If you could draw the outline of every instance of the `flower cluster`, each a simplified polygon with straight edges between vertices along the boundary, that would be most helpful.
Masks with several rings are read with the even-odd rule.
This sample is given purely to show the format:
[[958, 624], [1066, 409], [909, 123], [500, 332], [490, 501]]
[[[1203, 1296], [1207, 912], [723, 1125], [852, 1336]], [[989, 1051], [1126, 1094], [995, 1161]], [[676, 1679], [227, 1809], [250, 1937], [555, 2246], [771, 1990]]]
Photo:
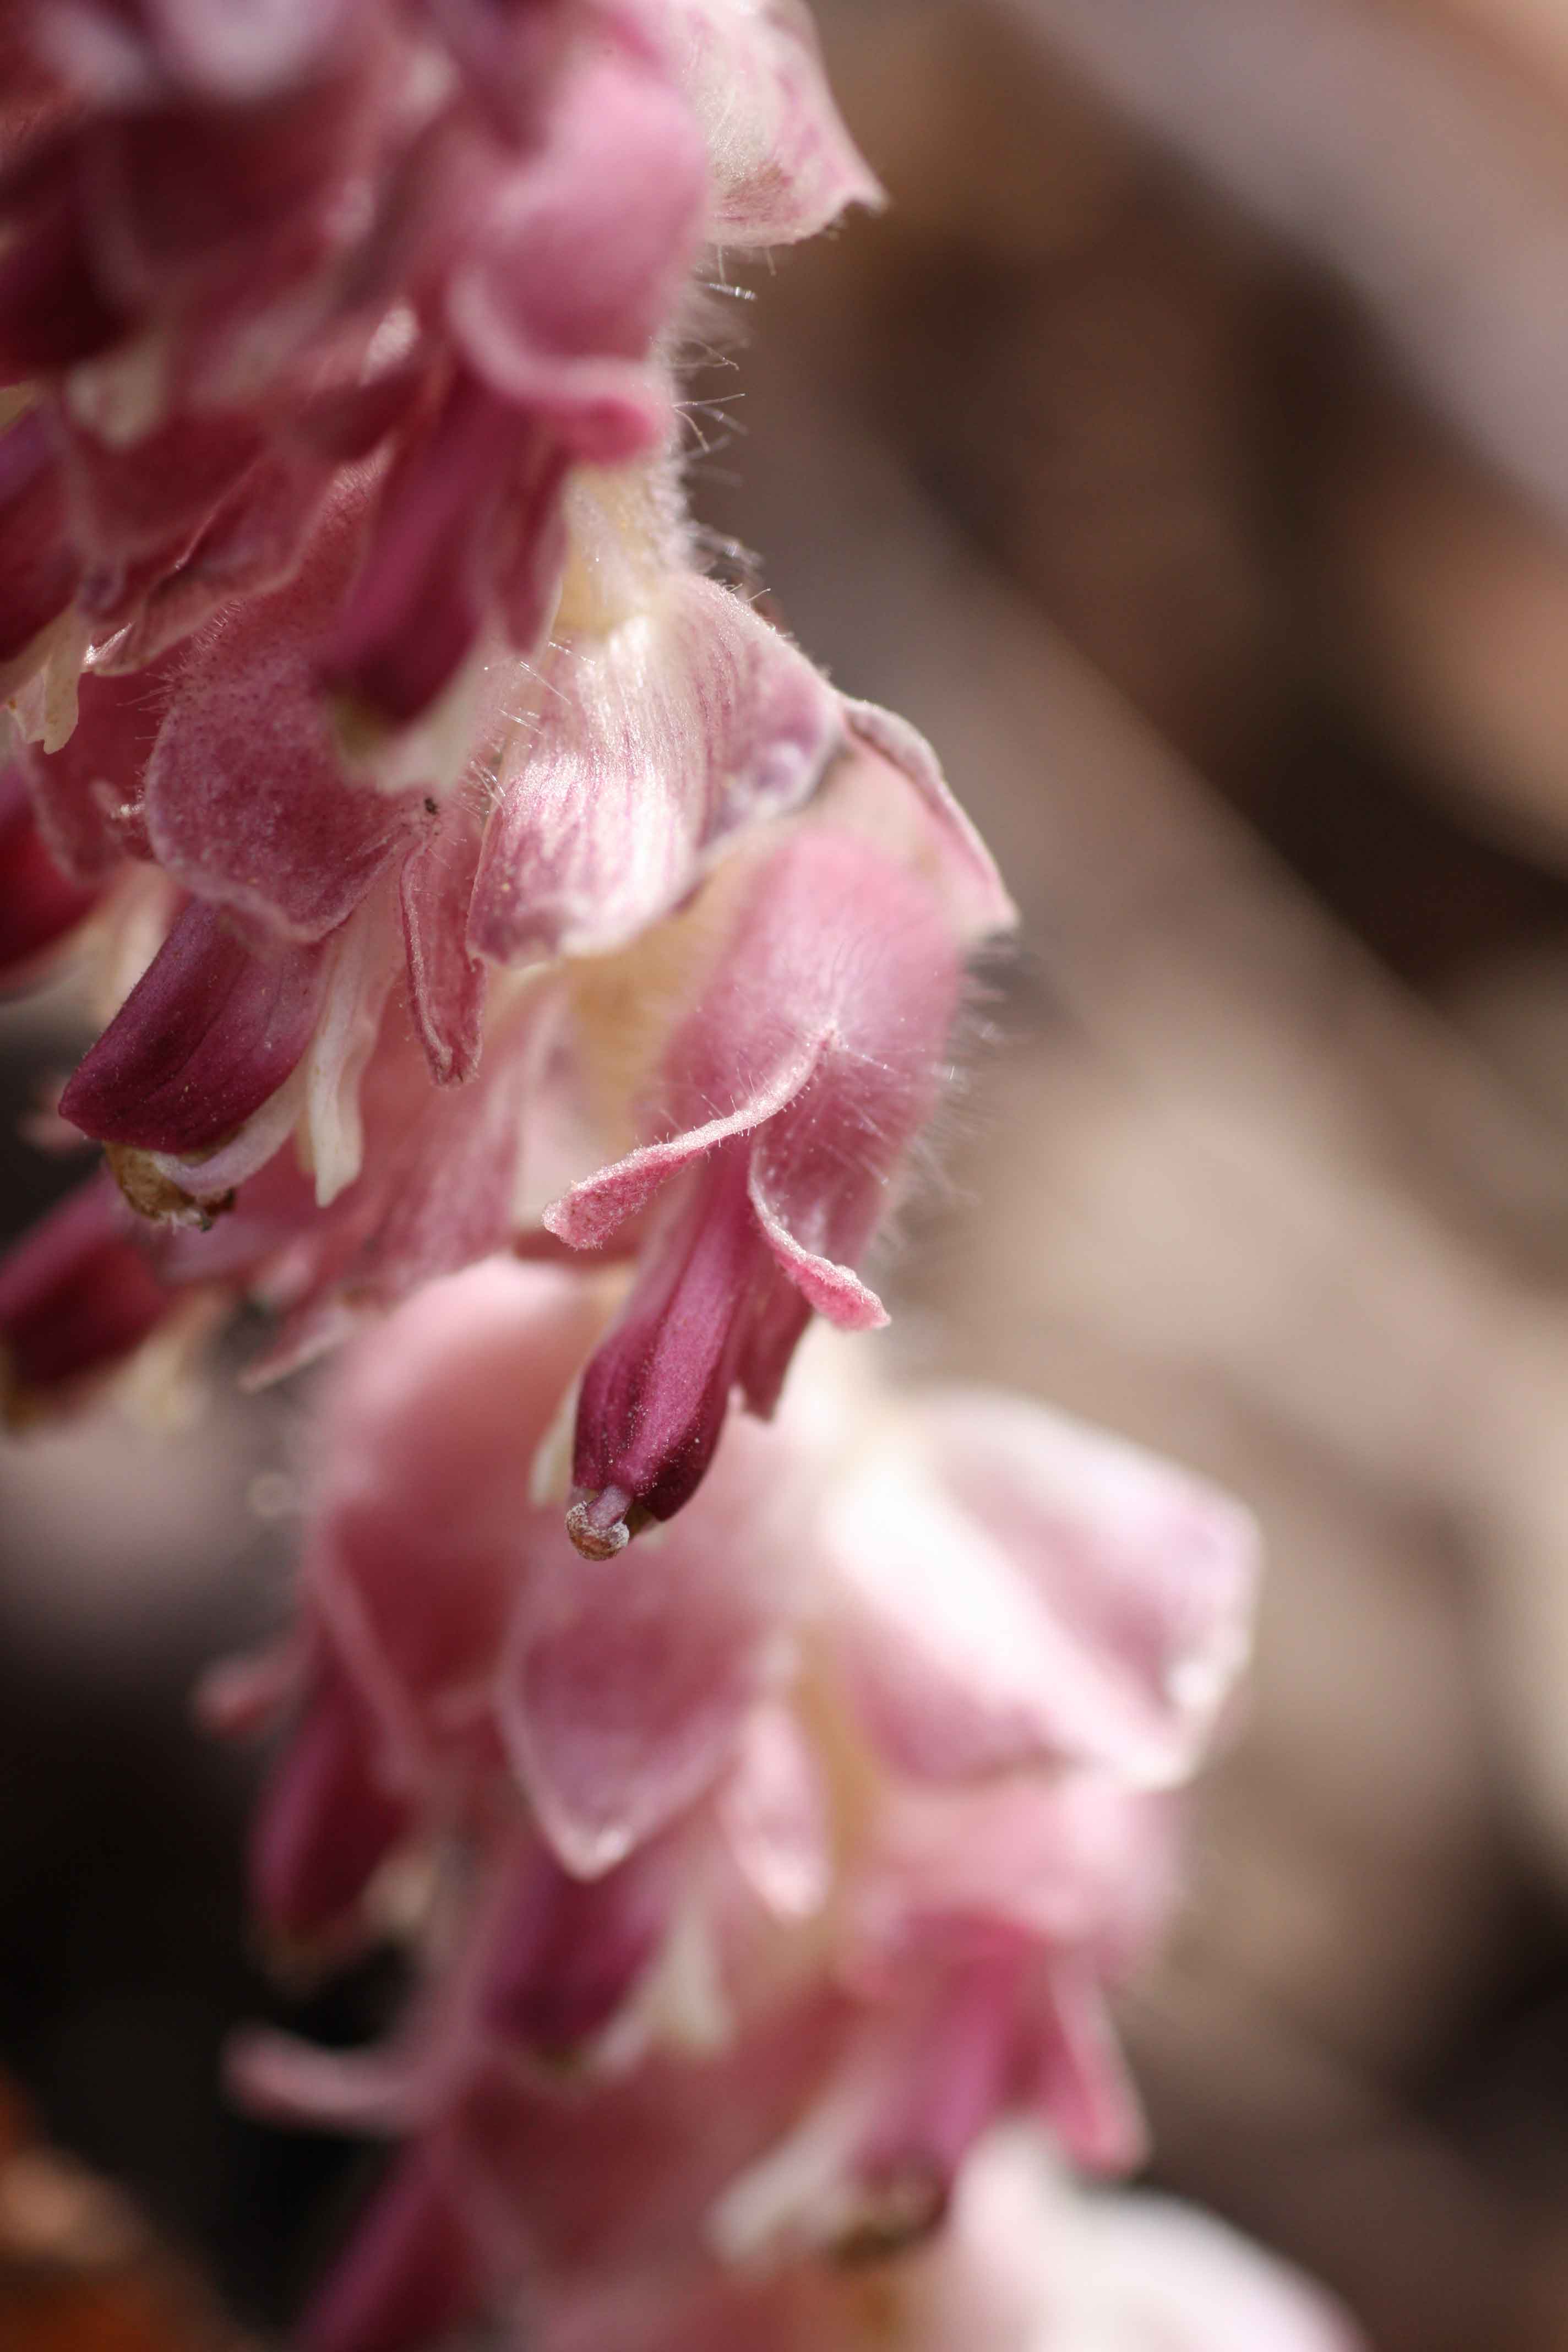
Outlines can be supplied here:
[[[103, 1024], [41, 1126], [57, 1145], [101, 1144], [105, 1166], [0, 1265], [0, 1400], [14, 1421], [65, 1404], [249, 1298], [273, 1318], [259, 1379], [351, 1342], [321, 1408], [297, 1633], [208, 1680], [213, 1721], [283, 1728], [252, 1852], [255, 1907], [275, 1938], [333, 1954], [411, 1921], [416, 1992], [389, 2050], [339, 2058], [259, 2038], [235, 2063], [253, 2100], [407, 2144], [305, 2328], [317, 2352], [414, 2352], [479, 2314], [513, 2311], [550, 2347], [1079, 2342], [1086, 2280], [1106, 2326], [1316, 2352], [1341, 2338], [1313, 2305], [1196, 2225], [1078, 2207], [1007, 2119], [1027, 2115], [1082, 2168], [1123, 2168], [1141, 2144], [1105, 2002], [1167, 1907], [1174, 1786], [1200, 1758], [1243, 1654], [1252, 1567], [1245, 1517], [1171, 1469], [1012, 1400], [958, 1394], [894, 1410], [833, 1366], [785, 1381], [812, 1322], [864, 1332], [887, 1319], [864, 1270], [941, 1094], [972, 953], [1013, 920], [993, 864], [912, 730], [838, 693], [749, 600], [712, 577], [682, 495], [675, 372], [729, 253], [803, 237], [879, 192], [836, 116], [795, 0], [10, 0], [0, 13], [0, 979], [23, 983], [71, 960]], [[887, 2272], [952, 2209], [941, 2245]]]
[[590, 1553], [679, 1508], [701, 1479], [732, 1390], [766, 1412], [811, 1311], [861, 1326], [882, 1313], [856, 1272], [932, 1101], [969, 944], [1010, 920], [1005, 896], [921, 743], [885, 715], [846, 702], [749, 602], [706, 574], [680, 498], [671, 369], [700, 251], [801, 236], [876, 189], [830, 108], [805, 21], [791, 7], [713, 0], [270, 9], [56, 5], [11, 12], [29, 65], [0, 198], [11, 234], [0, 289], [0, 364], [28, 376], [0, 451], [0, 540], [16, 601], [0, 626], [16, 743], [0, 783], [5, 969], [25, 978], [58, 945], [87, 942], [110, 1019], [58, 1098], [59, 1125], [101, 1143], [124, 1201], [162, 1229], [150, 1258], [101, 1189], [43, 1231], [0, 1291], [14, 1411], [123, 1355], [183, 1287], [249, 1291], [286, 1316], [268, 1369], [301, 1361], [363, 1310], [522, 1238], [639, 1261], [638, 1281], [584, 1382], [573, 1525]]
[[[210, 1717], [235, 1726], [282, 1710], [292, 1725], [258, 1819], [250, 1877], [257, 1913], [276, 1937], [339, 1952], [413, 1913], [419, 1972], [404, 2027], [386, 2049], [332, 2054], [259, 2033], [236, 2050], [237, 2084], [264, 2111], [407, 2143], [303, 2326], [311, 2352], [416, 2347], [479, 2311], [517, 2311], [522, 2339], [546, 2347], [901, 2343], [1071, 2344], [1069, 2280], [1037, 2261], [1047, 2199], [985, 2294], [1019, 2305], [1009, 2332], [983, 2333], [961, 2247], [904, 2268], [950, 2211], [1008, 2197], [1020, 2116], [1081, 2170], [1120, 2172], [1139, 2158], [1142, 2130], [1105, 2004], [1164, 1918], [1173, 1880], [1173, 1789], [1201, 1758], [1245, 1653], [1254, 1568], [1251, 1527], [1237, 1506], [1168, 1465], [1016, 1399], [959, 1391], [889, 1404], [818, 1342], [771, 1423], [737, 1423], [696, 1499], [644, 1550], [584, 1562], [561, 1527], [562, 1404], [606, 1305], [560, 1269], [495, 1259], [426, 1287], [341, 1359], [319, 1420], [299, 1632], [274, 1652], [217, 1670], [204, 1693]], [[1346, 2342], [1283, 2293], [1263, 2346]], [[873, 2273], [909, 2305], [902, 2334], [879, 2333]], [[1226, 2294], [1172, 2341], [1222, 2344]]]

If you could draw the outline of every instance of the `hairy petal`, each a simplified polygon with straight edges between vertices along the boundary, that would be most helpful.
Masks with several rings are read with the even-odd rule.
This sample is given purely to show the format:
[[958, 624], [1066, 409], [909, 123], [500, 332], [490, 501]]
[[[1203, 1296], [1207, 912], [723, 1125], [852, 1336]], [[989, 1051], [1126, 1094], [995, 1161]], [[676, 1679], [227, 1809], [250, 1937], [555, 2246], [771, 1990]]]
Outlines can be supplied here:
[[686, 107], [655, 58], [614, 34], [581, 53], [561, 83], [541, 149], [497, 184], [475, 253], [451, 280], [446, 302], [449, 327], [468, 364], [500, 396], [548, 425], [577, 456], [599, 463], [618, 463], [652, 445], [663, 426], [663, 403], [643, 376], [642, 363], [672, 304], [695, 243], [702, 201], [703, 164], [700, 142]]
[[1016, 927], [1018, 914], [985, 844], [950, 789], [931, 745], [903, 719], [869, 703], [847, 699], [841, 707], [848, 735], [848, 754], [835, 772], [824, 803], [829, 821], [862, 830], [923, 879], [941, 900], [960, 940], [973, 946], [1005, 934]]
[[536, 726], [515, 736], [475, 890], [472, 938], [480, 951], [501, 961], [521, 962], [555, 953], [604, 953], [623, 946], [686, 896], [713, 850], [745, 825], [790, 811], [810, 793], [841, 739], [837, 702], [825, 681], [795, 647], [730, 592], [693, 573], [675, 577], [640, 611], [602, 637], [566, 646], [544, 666]]
[[748, 248], [794, 242], [816, 235], [853, 203], [879, 208], [883, 192], [849, 137], [828, 89], [810, 17], [799, 0], [763, 0], [740, 8], [731, 0], [674, 0], [674, 34], [680, 73], [708, 136], [711, 183], [706, 227], [713, 243]]
[[342, 769], [315, 690], [315, 645], [342, 593], [357, 550], [360, 510], [342, 506], [319, 533], [309, 562], [288, 588], [225, 615], [202, 635], [185, 666], [153, 749], [146, 777], [146, 823], [153, 851], [168, 871], [199, 896], [241, 909], [301, 943], [319, 940], [342, 921], [423, 820], [418, 795], [388, 796], [351, 780]]

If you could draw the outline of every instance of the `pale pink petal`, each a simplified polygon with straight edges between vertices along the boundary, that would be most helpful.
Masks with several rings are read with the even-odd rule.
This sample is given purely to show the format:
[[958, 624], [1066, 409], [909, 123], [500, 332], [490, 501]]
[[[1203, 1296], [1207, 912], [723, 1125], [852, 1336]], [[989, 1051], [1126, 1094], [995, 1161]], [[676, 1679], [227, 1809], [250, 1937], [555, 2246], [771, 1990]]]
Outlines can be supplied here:
[[732, 0], [674, 0], [674, 36], [679, 69], [708, 137], [711, 179], [707, 231], [713, 242], [745, 248], [793, 242], [815, 236], [853, 203], [879, 207], [883, 193], [848, 135], [829, 92], [809, 15], [799, 0], [756, 0], [740, 6]]
[[841, 738], [836, 697], [804, 656], [738, 597], [699, 575], [676, 575], [647, 607], [605, 635], [566, 646], [544, 666], [537, 729], [519, 731], [485, 846], [473, 911], [473, 942], [485, 955], [516, 963], [557, 952], [598, 954], [623, 946], [686, 896], [714, 850], [743, 825], [788, 812], [809, 795]]
[[755, 1088], [734, 1112], [707, 1121], [663, 1142], [646, 1145], [579, 1184], [543, 1212], [546, 1229], [574, 1249], [600, 1247], [631, 1217], [644, 1210], [663, 1185], [725, 1142], [747, 1135], [794, 1100], [812, 1076], [821, 1050], [818, 1039], [803, 1040], [789, 1058], [754, 1082]]
[[425, 820], [417, 794], [391, 797], [348, 779], [335, 751], [315, 686], [315, 643], [342, 593], [357, 550], [360, 511], [342, 507], [321, 529], [306, 566], [286, 589], [226, 614], [204, 632], [187, 661], [154, 747], [146, 777], [146, 821], [153, 849], [164, 868], [198, 895], [242, 909], [299, 941], [317, 940], [350, 914], [386, 863]]
[[1106, 1662], [1124, 1684], [1129, 1731], [1141, 1715], [1150, 1779], [1184, 1778], [1207, 1746], [1247, 1659], [1259, 1567], [1258, 1527], [1248, 1512], [1224, 1492], [1159, 1456], [1016, 1396], [958, 1390], [926, 1393], [917, 1411], [926, 1459], [956, 1503], [1026, 1577], [1040, 1605]]
[[749, 1197], [768, 1246], [781, 1268], [812, 1309], [842, 1329], [868, 1330], [885, 1327], [890, 1318], [876, 1294], [849, 1268], [807, 1249], [792, 1234], [765, 1193], [754, 1169], [749, 1181]]
[[1290, 2269], [1210, 2218], [1160, 2197], [1075, 2190], [1038, 2130], [1015, 2125], [992, 2131], [963, 2168], [948, 2231], [910, 2280], [900, 2341], [912, 2352], [945, 2352], [972, 2345], [1000, 2352], [1364, 2352], [1361, 2338], [1342, 2311]]
[[1197, 1762], [1246, 1655], [1256, 1559], [1252, 1525], [1229, 1501], [1155, 1459], [1016, 1399], [973, 1394], [922, 1403], [917, 1424], [864, 1455], [828, 1507], [825, 1537], [839, 1579], [847, 1666], [869, 1727], [902, 1769], [938, 1778], [960, 1777], [1051, 1757], [1100, 1762], [1150, 1785], [1184, 1779]]
[[549, 423], [578, 454], [605, 464], [623, 459], [651, 445], [662, 427], [662, 404], [639, 368], [678, 295], [700, 223], [703, 184], [701, 142], [688, 110], [656, 63], [614, 33], [608, 39], [583, 47], [561, 82], [540, 149], [498, 184], [474, 252], [451, 279], [446, 301], [451, 332], [470, 366], [495, 392]]
[[460, 793], [447, 803], [437, 828], [410, 852], [401, 869], [400, 898], [411, 1003], [435, 1081], [444, 1086], [470, 1078], [479, 1066], [486, 986], [485, 969], [466, 946], [467, 921], [484, 829], [484, 810], [472, 797]]
[[789, 1542], [789, 1456], [777, 1435], [739, 1424], [731, 1429], [700, 1507], [689, 1510], [654, 1549], [595, 1562], [581, 1559], [557, 1528], [537, 1549], [514, 1616], [497, 1700], [501, 1727], [515, 1769], [565, 1868], [581, 1875], [602, 1874], [699, 1798], [728, 1766], [770, 1667], [772, 1636], [793, 1601], [799, 1550]]
[[832, 1887], [833, 1859], [826, 1795], [814, 1752], [794, 1717], [777, 1702], [755, 1706], [747, 1719], [733, 1768], [718, 1793], [717, 1809], [720, 1825], [743, 1877], [761, 1899], [777, 1916], [805, 1919], [820, 1910]]
[[1347, 2315], [1328, 2295], [1296, 2272], [1210, 2216], [1164, 2198], [1139, 2194], [1087, 2200], [1083, 2219], [1084, 2256], [1099, 2281], [1111, 2352], [1363, 2352], [1362, 2338]]
[[[693, 1007], [671, 1041], [665, 1064], [671, 1123], [692, 1126], [728, 1108], [755, 1084], [754, 1072], [791, 1066], [807, 1051], [816, 1059], [810, 1100], [770, 1128], [767, 1139], [769, 1192], [797, 1183], [810, 1194], [854, 1194], [857, 1223], [868, 1228], [877, 1212], [861, 1207], [873, 1194], [885, 1202], [885, 1181], [931, 1107], [960, 984], [959, 954], [937, 898], [878, 847], [848, 832], [814, 824], [787, 829], [776, 844], [760, 845], [738, 877], [731, 928]], [[847, 1260], [855, 1249], [804, 1226], [822, 1213], [790, 1201], [787, 1222], [802, 1241]]]
[[841, 708], [850, 738], [849, 753], [835, 772], [824, 807], [831, 822], [861, 828], [924, 878], [941, 898], [962, 940], [975, 944], [1015, 929], [1018, 916], [984, 842], [951, 791], [931, 746], [908, 721], [870, 703], [846, 700]]
[[883, 1814], [873, 1849], [860, 1863], [852, 1894], [852, 1973], [877, 1993], [952, 1940], [955, 1922], [969, 1933], [996, 1930], [1058, 1950], [1071, 1948], [1093, 1955], [1103, 1974], [1120, 1978], [1148, 1948], [1167, 1917], [1176, 1889], [1177, 1827], [1173, 1799], [1129, 1790], [1104, 1772], [1087, 1770], [1046, 1778], [1036, 1772], [952, 1790], [907, 1783]]

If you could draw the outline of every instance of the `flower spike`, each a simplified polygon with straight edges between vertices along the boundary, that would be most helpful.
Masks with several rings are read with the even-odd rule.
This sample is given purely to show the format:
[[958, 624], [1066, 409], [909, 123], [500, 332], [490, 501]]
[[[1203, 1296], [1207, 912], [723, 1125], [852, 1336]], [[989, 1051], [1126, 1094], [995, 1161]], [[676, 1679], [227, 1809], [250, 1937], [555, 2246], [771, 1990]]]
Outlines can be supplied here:
[[379, 2189], [295, 2329], [301, 2352], [426, 2352], [471, 2338], [556, 2352], [1075, 2352], [1082, 2343], [1355, 2352], [1331, 2308], [1193, 2216], [1072, 2189], [1142, 2159], [1144, 2124], [1116, 2041], [1115, 2000], [1174, 1905], [1182, 1787], [1224, 1733], [1249, 1632], [1257, 1548], [1247, 1514], [1177, 1469], [1015, 1397], [884, 1391], [856, 1339], [889, 1320], [868, 1273], [944, 1094], [968, 962], [1016, 920], [992, 858], [913, 729], [832, 686], [753, 598], [709, 577], [683, 480], [681, 371], [734, 264], [882, 199], [833, 101], [804, 0], [9, 0], [0, 45], [0, 982], [68, 974], [97, 1031], [39, 1136], [102, 1144], [107, 1163], [0, 1261], [0, 1416], [18, 1426], [98, 1396], [146, 1397], [174, 1354], [241, 1303], [273, 1323], [248, 1381], [320, 1368], [294, 1429], [303, 1537], [294, 1623], [205, 1678], [196, 1706], [211, 1730], [271, 1738], [246, 1877], [264, 1949], [331, 1962], [397, 1940], [407, 1999], [383, 2048], [316, 2051], [276, 2031], [239, 2038], [228, 2080], [261, 2113], [399, 2142]]

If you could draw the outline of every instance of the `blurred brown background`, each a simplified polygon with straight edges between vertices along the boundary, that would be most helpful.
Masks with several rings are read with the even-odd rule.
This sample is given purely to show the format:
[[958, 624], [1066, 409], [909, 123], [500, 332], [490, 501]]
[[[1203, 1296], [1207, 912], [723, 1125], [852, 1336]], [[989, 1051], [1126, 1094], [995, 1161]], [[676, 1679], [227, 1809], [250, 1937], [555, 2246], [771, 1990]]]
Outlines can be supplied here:
[[[1014, 1382], [1186, 1457], [1247, 1496], [1265, 1523], [1271, 1569], [1249, 1717], [1197, 1802], [1187, 1914], [1127, 2020], [1157, 2131], [1157, 2173], [1315, 2270], [1347, 2296], [1382, 2352], [1563, 2352], [1568, 2346], [1568, 16], [1558, 0], [820, 0], [840, 97], [894, 207], [712, 298], [711, 353], [692, 390], [696, 495], [714, 536], [757, 549], [788, 623], [847, 688], [902, 708], [934, 738], [1026, 910], [1023, 951], [988, 975], [969, 1081], [900, 1276], [907, 1368]], [[179, 1692], [197, 1659], [278, 1611], [289, 1517], [288, 1403], [220, 1408], [156, 1456], [144, 1438], [56, 1439], [0, 1459], [9, 1567], [0, 1708], [0, 2044], [58, 2136], [130, 2184], [248, 2313], [279, 2310], [309, 2250], [333, 2158], [226, 2119], [209, 2086], [225, 2021], [268, 1998], [313, 2031], [363, 2032], [383, 1999], [374, 1976], [301, 2006], [268, 1994], [239, 1948], [235, 1843], [245, 1775], [182, 1729]], [[47, 1045], [32, 1014], [0, 1034], [15, 1108]], [[16, 1158], [2, 1171], [13, 1223], [42, 1177]]]
[[889, 215], [783, 261], [701, 383], [700, 499], [714, 527], [758, 548], [790, 625], [847, 686], [904, 709], [929, 732], [1002, 858], [1026, 915], [1023, 956], [994, 977], [984, 1051], [902, 1272], [910, 1367], [1013, 1381], [1185, 1456], [1246, 1494], [1263, 1517], [1271, 1567], [1250, 1719], [1198, 1801], [1187, 1917], [1129, 2020], [1156, 2128], [1159, 2174], [1315, 2269], [1346, 2295], [1384, 2352], [1542, 2352], [1568, 2346], [1568, 13], [1547, 0], [840, 0], [819, 12], [844, 107], [894, 199]]

